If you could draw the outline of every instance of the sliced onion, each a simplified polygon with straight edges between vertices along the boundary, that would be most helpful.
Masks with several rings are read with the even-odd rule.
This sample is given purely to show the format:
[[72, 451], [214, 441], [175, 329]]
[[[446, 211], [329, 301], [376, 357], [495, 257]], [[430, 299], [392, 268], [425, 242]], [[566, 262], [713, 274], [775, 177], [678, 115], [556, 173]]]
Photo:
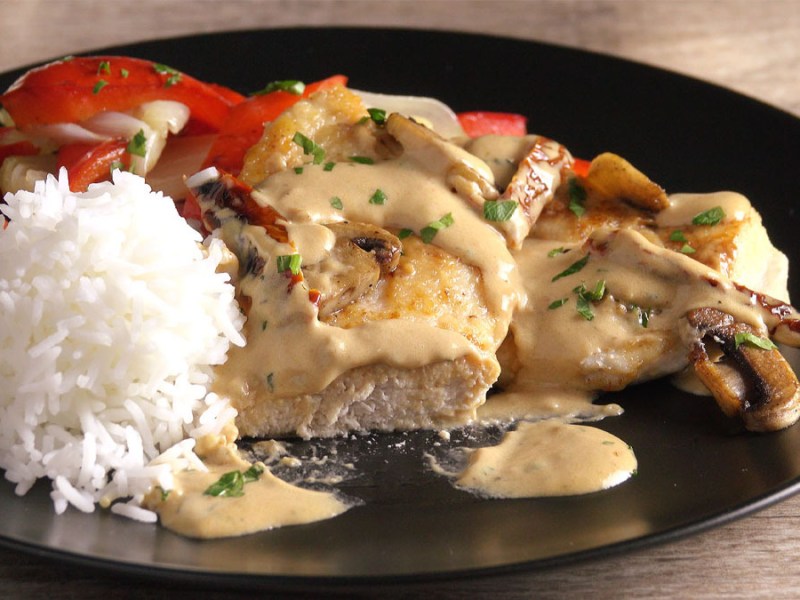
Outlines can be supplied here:
[[159, 191], [176, 200], [184, 198], [188, 190], [184, 182], [184, 178], [190, 176], [199, 170], [216, 136], [212, 135], [173, 137], [169, 138], [158, 162], [146, 178], [147, 182], [154, 190]]
[[133, 111], [132, 115], [145, 122], [152, 128], [160, 132], [177, 134], [182, 130], [188, 121], [190, 116], [190, 110], [185, 104], [174, 101], [159, 100], [143, 104]]
[[109, 136], [86, 128], [79, 124], [69, 123], [60, 123], [30, 127], [25, 131], [29, 136], [38, 141], [37, 145], [45, 148], [49, 147], [56, 148], [64, 145], [76, 143], [96, 144], [108, 140]]
[[5, 193], [15, 193], [22, 190], [33, 192], [36, 181], [45, 179], [48, 174], [55, 173], [56, 167], [56, 155], [7, 156], [0, 166], [0, 192]]
[[355, 90], [351, 90], [362, 98], [367, 107], [384, 109], [389, 113], [395, 112], [415, 119], [430, 127], [440, 135], [448, 139], [464, 137], [465, 133], [460, 125], [456, 114], [444, 103], [434, 98], [403, 95], [389, 95]]

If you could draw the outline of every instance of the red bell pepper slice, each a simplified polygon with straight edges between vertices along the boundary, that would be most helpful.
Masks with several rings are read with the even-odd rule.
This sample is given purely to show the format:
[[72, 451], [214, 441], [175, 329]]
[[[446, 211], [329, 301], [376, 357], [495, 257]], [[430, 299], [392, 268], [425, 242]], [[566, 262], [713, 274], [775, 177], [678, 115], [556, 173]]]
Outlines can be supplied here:
[[12, 117], [17, 127], [23, 130], [28, 126], [59, 123], [74, 123], [83, 121], [102, 111], [128, 111], [146, 102], [158, 100], [171, 100], [183, 103], [190, 109], [190, 132], [217, 131], [224, 123], [231, 107], [244, 100], [244, 96], [220, 86], [207, 84], [163, 65], [142, 59], [112, 56], [95, 56], [65, 59], [30, 70], [13, 84], [0, 98], [0, 102]]
[[580, 177], [585, 178], [588, 174], [591, 163], [592, 162], [584, 159], [575, 158], [571, 168], [574, 173]]
[[116, 163], [121, 163], [122, 168], [127, 168], [130, 159], [127, 149], [128, 141], [113, 139], [94, 145], [78, 143], [63, 146], [58, 150], [57, 168], [66, 167], [69, 179], [70, 191], [79, 192], [85, 191], [89, 184], [109, 179], [112, 167]]
[[523, 136], [527, 134], [527, 117], [518, 114], [484, 111], [460, 112], [457, 117], [467, 136], [472, 138], [491, 134], [513, 136]]

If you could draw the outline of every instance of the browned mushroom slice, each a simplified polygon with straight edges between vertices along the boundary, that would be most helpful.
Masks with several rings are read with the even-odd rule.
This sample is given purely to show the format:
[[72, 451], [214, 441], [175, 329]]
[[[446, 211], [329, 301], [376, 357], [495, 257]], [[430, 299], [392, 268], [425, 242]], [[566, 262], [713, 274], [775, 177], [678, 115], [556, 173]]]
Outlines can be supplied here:
[[603, 153], [593, 159], [584, 182], [586, 186], [605, 199], [619, 199], [624, 200], [640, 208], [656, 212], [663, 210], [668, 207], [670, 203], [665, 191], [627, 161], [619, 156], [612, 153]]
[[310, 287], [321, 291], [322, 295], [319, 305], [319, 316], [324, 319], [356, 300], [378, 283], [381, 277], [391, 273], [397, 267], [402, 246], [398, 238], [385, 230], [369, 224], [351, 222], [330, 223], [326, 226], [335, 233], [336, 241], [329, 256], [318, 263], [304, 267], [303, 273]]
[[689, 311], [687, 318], [692, 327], [697, 330], [699, 337], [692, 350], [689, 358], [697, 375], [710, 391], [725, 414], [732, 417], [741, 417], [747, 429], [753, 431], [774, 431], [793, 425], [800, 416], [800, 384], [791, 368], [778, 350], [770, 344], [758, 342], [761, 346], [753, 345], [751, 341], [762, 340], [758, 331], [749, 325], [735, 321], [732, 316], [716, 309], [706, 307]]

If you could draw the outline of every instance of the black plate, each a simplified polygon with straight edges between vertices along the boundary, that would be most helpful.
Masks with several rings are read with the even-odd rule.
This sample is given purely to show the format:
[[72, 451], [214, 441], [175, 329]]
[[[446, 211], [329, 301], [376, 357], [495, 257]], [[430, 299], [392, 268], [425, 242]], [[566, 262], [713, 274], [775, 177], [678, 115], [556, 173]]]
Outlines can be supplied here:
[[[583, 497], [497, 501], [480, 500], [451, 488], [447, 482], [423, 469], [422, 452], [438, 440], [433, 433], [373, 436], [342, 442], [341, 450], [357, 455], [360, 476], [342, 488], [366, 502], [337, 519], [229, 540], [199, 542], [182, 538], [156, 526], [138, 524], [104, 513], [85, 515], [73, 510], [57, 518], [52, 512], [46, 485], [38, 485], [27, 498], [18, 499], [7, 482], [0, 485], [0, 543], [49, 556], [133, 573], [233, 585], [299, 586], [321, 584], [353, 584], [441, 578], [546, 567], [671, 540], [744, 515], [797, 492], [800, 485], [800, 428], [762, 436], [742, 433], [720, 416], [712, 401], [683, 394], [658, 381], [604, 398], [624, 405], [625, 415], [599, 424], [633, 445], [639, 460], [639, 476], [617, 488]], [[207, 35], [121, 47], [108, 51], [167, 63], [201, 79], [222, 83], [247, 93], [274, 79], [298, 78], [309, 81], [339, 72], [349, 75], [352, 87], [384, 92], [435, 96], [458, 110], [487, 109], [527, 114], [531, 130], [558, 139], [579, 156], [590, 157], [606, 149], [623, 155], [672, 192], [734, 190], [747, 194], [763, 215], [775, 243], [797, 264], [799, 257], [795, 172], [800, 149], [800, 120], [754, 100], [690, 78], [609, 57], [531, 42], [463, 34], [400, 30], [292, 29]], [[7, 87], [19, 73], [0, 76], [0, 86]], [[798, 296], [797, 278], [790, 288]]]

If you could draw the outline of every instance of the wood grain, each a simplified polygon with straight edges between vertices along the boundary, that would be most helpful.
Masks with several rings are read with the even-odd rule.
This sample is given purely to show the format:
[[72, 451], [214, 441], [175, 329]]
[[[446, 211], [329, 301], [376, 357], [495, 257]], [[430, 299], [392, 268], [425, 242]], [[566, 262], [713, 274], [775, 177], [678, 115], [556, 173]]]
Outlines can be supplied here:
[[[760, 99], [800, 117], [800, 0], [650, 1], [646, 0], [482, 1], [246, 0], [1, 0], [0, 5], [0, 71], [108, 45], [203, 32], [303, 25], [389, 25], [479, 32], [552, 42], [620, 56], [700, 77]], [[355, 590], [341, 597], [430, 598], [553, 598], [572, 597], [795, 598], [800, 580], [800, 500], [799, 496], [729, 525], [672, 543], [553, 570], [366, 592]], [[194, 589], [150, 581], [130, 580], [0, 547], [0, 598], [223, 598], [254, 595], [224, 590]]]

